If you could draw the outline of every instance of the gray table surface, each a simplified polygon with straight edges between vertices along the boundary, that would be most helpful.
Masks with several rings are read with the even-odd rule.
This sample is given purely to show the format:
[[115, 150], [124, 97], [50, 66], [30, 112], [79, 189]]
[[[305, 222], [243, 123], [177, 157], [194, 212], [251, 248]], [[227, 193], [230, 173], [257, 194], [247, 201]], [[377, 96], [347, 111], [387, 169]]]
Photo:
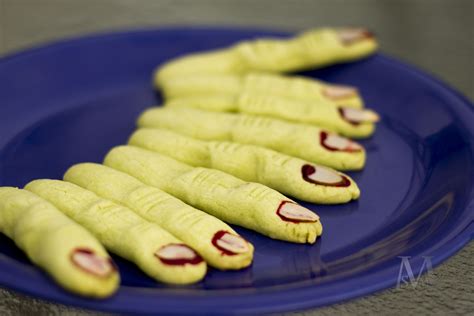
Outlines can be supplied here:
[[[364, 25], [376, 32], [384, 52], [416, 65], [442, 79], [471, 99], [474, 99], [473, 63], [474, 27], [473, 0], [319, 0], [313, 1], [249, 0], [235, 1], [201, 0], [56, 0], [0, 0], [0, 55], [7, 54], [51, 41], [93, 32], [168, 25], [217, 25], [256, 27], [281, 30], [297, 31], [319, 26]], [[318, 309], [294, 313], [294, 315], [358, 314], [461, 314], [474, 314], [474, 243], [470, 243], [464, 249], [434, 270], [430, 276], [423, 277], [416, 287], [406, 285], [396, 289], [391, 289], [350, 301]], [[0, 315], [90, 315], [96, 313], [33, 299], [11, 291], [0, 289]]]

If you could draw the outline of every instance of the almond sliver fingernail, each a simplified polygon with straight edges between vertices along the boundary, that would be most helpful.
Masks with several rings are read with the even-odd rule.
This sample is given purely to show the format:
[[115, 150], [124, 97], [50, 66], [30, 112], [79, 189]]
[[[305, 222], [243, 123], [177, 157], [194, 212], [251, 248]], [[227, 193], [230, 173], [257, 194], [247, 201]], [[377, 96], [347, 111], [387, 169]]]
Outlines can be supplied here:
[[303, 179], [308, 182], [319, 185], [331, 186], [340, 187], [346, 187], [350, 186], [351, 182], [347, 177], [340, 175], [337, 171], [321, 166], [316, 166], [305, 164], [301, 169]]
[[112, 273], [112, 272], [116, 270], [114, 265], [112, 263], [110, 258], [103, 258], [98, 256], [92, 251], [88, 249], [84, 249], [76, 249], [72, 254], [71, 259], [75, 265], [79, 267], [83, 270], [94, 275], [101, 277], [105, 277]]
[[340, 85], [331, 85], [323, 88], [323, 95], [331, 99], [336, 100], [352, 97], [356, 95], [357, 95], [357, 89], [353, 87]]
[[372, 38], [374, 37], [373, 33], [363, 28], [345, 28], [337, 31], [339, 38], [344, 45], [350, 45], [363, 40], [365, 39]]
[[318, 215], [303, 207], [293, 202], [289, 201], [283, 201], [280, 205], [277, 210], [277, 214], [279, 215], [281, 219], [292, 222], [296, 223], [303, 222], [316, 222], [320, 219]]
[[331, 170], [318, 166], [317, 168], [313, 166], [309, 165], [304, 165], [302, 169], [303, 169], [304, 177], [306, 177], [318, 183], [334, 184], [342, 181], [342, 177], [336, 172], [331, 171]]
[[183, 244], [169, 244], [160, 248], [155, 254], [163, 263], [173, 265], [196, 264], [202, 262], [202, 259], [194, 250]]
[[338, 151], [355, 152], [362, 151], [363, 147], [359, 144], [347, 138], [339, 136], [339, 135], [323, 131], [320, 134], [321, 145], [327, 149], [333, 151]]
[[226, 231], [218, 231], [214, 236], [212, 242], [217, 248], [221, 250], [226, 254], [232, 255], [242, 253], [249, 251], [249, 249], [247, 241], [241, 237], [237, 235], [230, 233]]
[[340, 113], [343, 118], [348, 121], [355, 124], [363, 123], [367, 123], [368, 122], [373, 123], [379, 121], [380, 118], [378, 114], [371, 110], [367, 109], [342, 108], [340, 108]]

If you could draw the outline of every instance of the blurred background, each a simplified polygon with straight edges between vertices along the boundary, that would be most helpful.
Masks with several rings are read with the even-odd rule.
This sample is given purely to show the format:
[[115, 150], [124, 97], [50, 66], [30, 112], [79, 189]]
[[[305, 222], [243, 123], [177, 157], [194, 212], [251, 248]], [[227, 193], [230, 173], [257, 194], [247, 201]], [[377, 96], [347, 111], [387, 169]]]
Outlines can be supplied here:
[[234, 26], [294, 31], [298, 31], [319, 26], [366, 26], [376, 33], [381, 44], [381, 51], [416, 65], [444, 80], [474, 100], [474, 66], [473, 62], [474, 30], [474, 1], [468, 0], [239, 0], [0, 0], [0, 56], [54, 40], [95, 32], [103, 32], [135, 28], [181, 25]]
[[[443, 80], [473, 100], [474, 96], [474, 13], [474, 0], [239, 0], [0, 0], [0, 57], [9, 54], [53, 41], [96, 32], [105, 32], [138, 28], [157, 28], [165, 26], [232, 26], [281, 30], [294, 32], [320, 26], [366, 26], [377, 34], [383, 52], [415, 65]], [[416, 289], [410, 288], [392, 289], [353, 301], [339, 304], [314, 311], [302, 312], [297, 315], [362, 314], [380, 313], [397, 314], [466, 314], [473, 311], [474, 280], [472, 265], [474, 254], [474, 247], [473, 243], [435, 270], [435, 283], [426, 285], [422, 282]], [[63, 306], [47, 303], [8, 291], [0, 289], [0, 315], [87, 315], [90, 313]]]

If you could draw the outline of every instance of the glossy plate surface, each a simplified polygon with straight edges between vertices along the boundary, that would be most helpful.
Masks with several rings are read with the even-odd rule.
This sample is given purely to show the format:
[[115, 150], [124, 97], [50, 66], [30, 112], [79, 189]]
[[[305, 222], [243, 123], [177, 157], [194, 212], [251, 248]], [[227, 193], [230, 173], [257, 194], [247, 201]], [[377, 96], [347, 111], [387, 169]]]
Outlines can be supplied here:
[[[361, 61], [304, 73], [324, 80], [357, 86], [370, 107], [381, 113], [382, 119], [373, 138], [362, 142], [368, 150], [368, 162], [364, 171], [351, 174], [363, 191], [360, 201], [338, 206], [307, 206], [318, 211], [324, 225], [324, 236], [314, 245], [298, 245], [273, 240], [241, 228], [236, 229], [256, 246], [255, 261], [250, 268], [235, 273], [210, 270], [204, 281], [193, 286], [175, 287], [155, 283], [127, 261], [117, 259], [123, 281], [118, 294], [104, 301], [88, 300], [64, 292], [37, 268], [33, 267], [9, 239], [0, 234], [0, 285], [38, 297], [87, 308], [119, 312], [158, 313], [220, 314], [226, 312], [256, 313], [294, 310], [324, 305], [366, 294], [396, 285], [402, 256], [411, 256], [410, 263], [415, 275], [421, 270], [425, 256], [429, 256], [433, 265], [437, 265], [463, 247], [473, 237], [474, 179], [473, 155], [474, 111], [470, 102], [432, 77], [381, 54]], [[89, 161], [99, 162], [111, 147], [125, 142], [133, 130], [138, 113], [158, 102], [150, 83], [153, 69], [170, 58], [181, 54], [225, 46], [240, 40], [266, 35], [285, 36], [281, 33], [252, 30], [202, 28], [149, 30], [96, 36], [61, 42], [8, 57], [0, 61], [0, 185], [22, 186], [35, 178], [60, 178], [65, 170], [74, 163]]]

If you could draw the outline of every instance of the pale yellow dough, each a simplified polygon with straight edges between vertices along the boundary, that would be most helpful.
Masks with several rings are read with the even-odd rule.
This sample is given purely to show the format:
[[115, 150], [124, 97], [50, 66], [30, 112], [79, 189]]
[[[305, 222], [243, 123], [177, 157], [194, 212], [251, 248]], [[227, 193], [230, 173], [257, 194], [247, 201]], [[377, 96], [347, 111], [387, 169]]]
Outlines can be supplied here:
[[[203, 167], [217, 169], [233, 175], [246, 181], [259, 182], [283, 193], [305, 201], [324, 204], [345, 203], [358, 198], [360, 193], [356, 183], [346, 175], [324, 167], [259, 146], [240, 144], [231, 142], [209, 141], [204, 141], [185, 136], [165, 129], [139, 129], [130, 137], [129, 144], [157, 152], [168, 156], [195, 167]], [[350, 182], [350, 186], [334, 186], [318, 184], [305, 181], [302, 171], [304, 166], [311, 166], [317, 170], [323, 169], [338, 177], [346, 177]]]
[[[335, 106], [359, 108], [363, 108], [363, 101], [356, 88], [348, 86], [335, 85], [317, 80], [300, 76], [290, 76], [268, 73], [261, 73], [253, 72], [246, 74], [195, 74], [188, 76], [179, 76], [163, 82], [161, 86], [158, 80], [155, 80], [155, 87], [161, 91], [167, 101], [177, 98], [202, 96], [220, 94], [257, 93], [288, 98], [298, 101], [310, 102], [314, 103], [323, 102], [331, 104]], [[345, 92], [341, 94], [341, 87]]]
[[120, 280], [118, 272], [113, 266], [109, 274], [98, 276], [90, 273], [77, 266], [72, 260], [73, 253], [77, 250], [87, 250], [107, 262], [111, 260], [109, 256], [103, 247], [92, 234], [60, 212], [55, 206], [31, 192], [11, 187], [0, 187], [0, 231], [15, 241], [19, 248], [23, 250], [31, 261], [43, 269], [60, 285], [71, 292], [88, 297], [103, 298], [110, 296], [117, 290]]
[[[314, 243], [316, 239], [322, 232], [322, 226], [317, 215], [295, 203], [290, 199], [279, 193], [261, 184], [248, 182], [242, 180], [218, 170], [202, 168], [194, 168], [163, 155], [135, 147], [129, 146], [120, 146], [111, 150], [106, 157], [104, 163], [106, 165], [134, 176], [143, 182], [161, 189], [171, 194], [187, 203], [229, 223], [239, 225], [256, 231], [272, 238], [300, 243]], [[304, 213], [306, 218], [310, 218], [309, 222], [293, 222], [282, 219], [278, 213], [282, 203]]]
[[184, 243], [158, 226], [142, 218], [129, 209], [102, 198], [93, 193], [74, 184], [58, 180], [36, 180], [29, 183], [25, 188], [47, 200], [68, 216], [85, 227], [91, 232], [111, 251], [130, 261], [134, 262], [137, 266], [151, 277], [162, 282], [178, 284], [188, 284], [196, 282], [202, 279], [206, 272], [206, 265], [204, 261], [196, 264], [172, 265], [164, 263], [155, 255], [159, 250], [170, 245]]
[[223, 141], [230, 141], [245, 144], [249, 144], [261, 146], [315, 163], [331, 167], [340, 170], [358, 170], [364, 167], [366, 155], [365, 151], [362, 147], [359, 151], [348, 152], [339, 150], [333, 151], [322, 146], [321, 136], [324, 131], [316, 127], [303, 124], [298, 124], [270, 118], [241, 114], [219, 113], [186, 108], [170, 108], [157, 107], [149, 109], [142, 114], [138, 121], [139, 127], [168, 129], [197, 139]]
[[186, 76], [201, 73], [207, 74], [224, 73], [239, 74], [253, 71], [274, 72], [291, 72], [359, 59], [372, 54], [377, 48], [377, 43], [374, 37], [369, 37], [349, 43], [343, 41], [343, 34], [346, 30], [327, 28], [321, 28], [308, 31], [289, 39], [273, 38], [265, 38], [240, 42], [228, 48], [208, 52], [191, 54], [173, 60], [160, 67], [157, 71], [156, 78], [160, 84], [173, 78]]
[[[307, 124], [323, 128], [327, 130], [335, 132], [348, 137], [362, 138], [371, 136], [375, 130], [375, 123], [367, 120], [357, 124], [354, 124], [346, 119], [342, 114], [347, 108], [339, 108], [325, 101], [313, 102], [296, 100], [285, 97], [249, 92], [245, 93], [190, 96], [172, 99], [164, 104], [165, 107], [192, 108], [211, 111], [226, 112], [265, 116], [297, 123]], [[373, 111], [365, 110], [349, 109], [356, 112], [360, 115], [376, 115]], [[378, 120], [378, 116], [374, 119]]]
[[211, 243], [218, 232], [226, 232], [238, 236], [232, 228], [220, 220], [188, 205], [176, 198], [158, 189], [144, 184], [135, 178], [129, 175], [103, 165], [88, 163], [83, 163], [71, 167], [64, 176], [65, 180], [74, 183], [94, 192], [102, 197], [123, 205], [131, 209], [141, 216], [165, 229], [197, 251], [210, 265], [223, 270], [244, 268], [252, 262], [253, 254], [253, 246], [245, 240], [240, 240], [247, 251], [229, 254], [220, 250]]

